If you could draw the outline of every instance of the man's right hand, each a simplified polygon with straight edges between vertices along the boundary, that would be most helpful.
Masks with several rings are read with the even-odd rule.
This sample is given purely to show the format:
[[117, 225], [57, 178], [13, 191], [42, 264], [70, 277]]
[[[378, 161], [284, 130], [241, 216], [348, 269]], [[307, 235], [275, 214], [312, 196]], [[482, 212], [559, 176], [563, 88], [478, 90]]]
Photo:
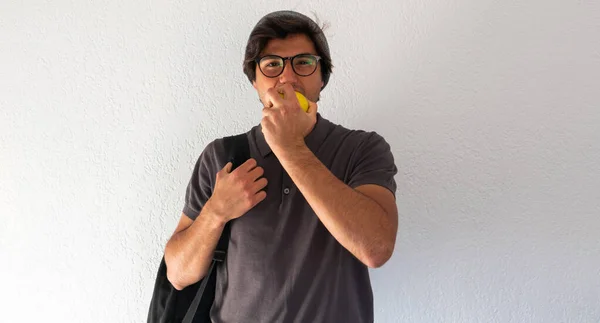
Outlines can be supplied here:
[[267, 185], [267, 178], [261, 177], [264, 173], [263, 167], [257, 167], [257, 163], [255, 159], [251, 158], [231, 172], [232, 162], [227, 163], [224, 168], [216, 174], [216, 181], [212, 196], [211, 196], [204, 207], [211, 210], [206, 214], [213, 214], [216, 218], [216, 220], [224, 224], [228, 221], [240, 217], [259, 203], [266, 198], [266, 192], [261, 190]]

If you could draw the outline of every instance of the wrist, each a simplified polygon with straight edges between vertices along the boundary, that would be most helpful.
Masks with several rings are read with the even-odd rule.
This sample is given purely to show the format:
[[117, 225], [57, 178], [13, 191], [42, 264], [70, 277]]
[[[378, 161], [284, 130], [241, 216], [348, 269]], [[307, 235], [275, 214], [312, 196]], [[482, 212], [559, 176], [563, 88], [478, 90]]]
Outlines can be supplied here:
[[306, 145], [304, 141], [301, 142], [294, 145], [290, 145], [287, 149], [282, 149], [276, 154], [281, 163], [289, 162], [300, 159], [308, 153], [310, 153], [310, 149]]
[[224, 227], [228, 220], [225, 215], [218, 211], [219, 210], [215, 207], [210, 198], [205, 204], [203, 208], [202, 214], [207, 221], [208, 224], [212, 227], [218, 228], [219, 227]]

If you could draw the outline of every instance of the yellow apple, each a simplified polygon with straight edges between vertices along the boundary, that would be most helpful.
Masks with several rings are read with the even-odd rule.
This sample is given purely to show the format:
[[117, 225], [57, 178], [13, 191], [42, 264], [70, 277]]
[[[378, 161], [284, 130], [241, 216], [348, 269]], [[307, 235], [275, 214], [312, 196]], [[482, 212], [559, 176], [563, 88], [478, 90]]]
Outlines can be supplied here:
[[[309, 105], [307, 98], [302, 94], [299, 92], [295, 91], [296, 97], [298, 101], [301, 108], [306, 112], [308, 111]], [[284, 98], [284, 94], [282, 93], [280, 93], [281, 97]]]

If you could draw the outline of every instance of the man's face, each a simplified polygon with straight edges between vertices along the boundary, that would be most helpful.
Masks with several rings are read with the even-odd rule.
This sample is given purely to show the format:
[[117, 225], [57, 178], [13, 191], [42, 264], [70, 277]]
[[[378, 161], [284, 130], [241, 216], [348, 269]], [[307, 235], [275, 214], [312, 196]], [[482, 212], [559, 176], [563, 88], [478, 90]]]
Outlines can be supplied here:
[[[286, 83], [292, 85], [295, 90], [305, 95], [310, 101], [317, 102], [319, 98], [321, 87], [324, 86], [321, 75], [321, 67], [319, 63], [315, 72], [308, 76], [300, 76], [296, 74], [292, 68], [290, 60], [286, 60], [284, 69], [281, 75], [273, 78], [268, 78], [262, 73], [257, 64], [255, 71], [256, 73], [256, 78], [253, 84], [258, 93], [261, 100], [264, 104], [263, 98], [266, 91], [270, 88]], [[309, 54], [318, 55], [310, 38], [303, 34], [292, 34], [283, 39], [273, 39], [269, 41], [261, 53], [260, 57], [268, 55], [277, 55], [283, 57], [292, 57], [299, 54]]]

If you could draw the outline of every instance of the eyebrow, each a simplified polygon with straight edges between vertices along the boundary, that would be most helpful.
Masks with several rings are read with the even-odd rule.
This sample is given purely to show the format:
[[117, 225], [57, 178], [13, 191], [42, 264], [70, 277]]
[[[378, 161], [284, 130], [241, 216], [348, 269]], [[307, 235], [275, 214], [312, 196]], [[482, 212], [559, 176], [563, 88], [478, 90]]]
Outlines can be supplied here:
[[[304, 53], [301, 53], [294, 55], [288, 57], [291, 57], [299, 55], [319, 55], [315, 53], [306, 52], [302, 52]], [[276, 54], [271, 53], [267, 53], [269, 54], [265, 54], [258, 57], [273, 56], [281, 56]]]

